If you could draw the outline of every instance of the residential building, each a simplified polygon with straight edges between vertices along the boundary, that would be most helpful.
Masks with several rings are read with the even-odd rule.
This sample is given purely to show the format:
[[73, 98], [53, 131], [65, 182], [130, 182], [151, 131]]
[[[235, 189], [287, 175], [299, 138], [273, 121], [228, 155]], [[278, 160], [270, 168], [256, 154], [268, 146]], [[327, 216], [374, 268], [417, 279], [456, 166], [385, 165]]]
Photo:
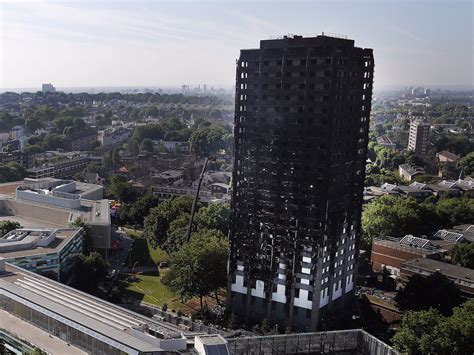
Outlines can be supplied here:
[[372, 244], [371, 257], [371, 263], [373, 271], [380, 272], [386, 269], [394, 276], [399, 277], [403, 262], [408, 260], [412, 260], [420, 257], [427, 258], [440, 258], [446, 251], [437, 247], [429, 240], [422, 238], [415, 237], [408, 235], [400, 239], [388, 237], [375, 238]]
[[4, 152], [0, 154], [0, 165], [7, 164], [13, 162], [18, 164], [24, 167], [24, 168], [28, 168], [33, 165], [34, 159], [34, 155], [25, 153], [20, 151], [14, 151], [10, 153], [8, 153]]
[[70, 137], [71, 139], [71, 151], [89, 151], [93, 149], [97, 141], [97, 135], [96, 131], [92, 129], [87, 130], [83, 131]]
[[402, 280], [408, 281], [408, 280], [412, 275], [417, 274], [424, 276], [430, 276], [436, 272], [440, 272], [457, 285], [465, 296], [470, 297], [474, 297], [474, 270], [467, 268], [431, 259], [427, 258], [418, 258], [413, 260], [405, 261], [402, 266], [400, 272]]
[[22, 125], [18, 125], [20, 126], [15, 126], [11, 129], [10, 134], [10, 139], [13, 140], [18, 140], [26, 135], [26, 130], [24, 126]]
[[396, 148], [396, 144], [392, 142], [390, 138], [388, 136], [384, 135], [382, 136], [377, 138], [377, 144], [383, 147], [395, 150]]
[[129, 139], [133, 132], [134, 129], [122, 126], [118, 126], [120, 127], [115, 127], [106, 129], [98, 132], [97, 135], [97, 139], [99, 142], [101, 147], [107, 147], [122, 143]]
[[428, 141], [428, 136], [430, 128], [429, 123], [424, 122], [420, 120], [413, 120], [410, 124], [408, 150], [414, 151], [416, 155], [423, 156], [427, 155]]
[[371, 102], [374, 64], [372, 50], [355, 47], [352, 40], [321, 35], [307, 38], [296, 36], [272, 40], [261, 40], [259, 49], [242, 50], [237, 65], [235, 124], [235, 159], [232, 183], [232, 225], [230, 235], [230, 248], [228, 305], [231, 312], [249, 322], [258, 322], [265, 319], [284, 328], [315, 330], [320, 319], [332, 312], [338, 312], [339, 320], [343, 316], [353, 293], [358, 254], [356, 247], [360, 234], [360, 221]]
[[423, 175], [425, 174], [425, 170], [422, 168], [414, 165], [406, 164], [402, 164], [400, 165], [399, 166], [399, 174], [401, 178], [407, 181], [412, 181], [416, 176]]
[[42, 92], [46, 93], [49, 92], [56, 92], [56, 90], [54, 86], [50, 83], [44, 83], [46, 84], [42, 84]]
[[440, 162], [453, 163], [457, 162], [460, 158], [459, 156], [455, 154], [445, 150], [438, 152], [436, 155], [437, 160]]
[[67, 177], [71, 177], [75, 174], [82, 171], [86, 168], [90, 161], [90, 157], [76, 157], [78, 158], [67, 159], [59, 162], [51, 163], [47, 163], [43, 164], [43, 166], [27, 169], [28, 177], [35, 179], [41, 179], [49, 177], [62, 178]]

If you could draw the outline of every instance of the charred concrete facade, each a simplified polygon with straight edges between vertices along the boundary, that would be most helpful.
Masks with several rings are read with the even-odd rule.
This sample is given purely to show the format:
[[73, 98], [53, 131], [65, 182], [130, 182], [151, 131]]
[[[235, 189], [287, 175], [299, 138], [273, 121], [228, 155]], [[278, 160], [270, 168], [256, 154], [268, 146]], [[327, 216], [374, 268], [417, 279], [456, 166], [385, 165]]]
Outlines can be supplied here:
[[260, 41], [260, 49], [242, 50], [237, 65], [235, 123], [235, 159], [233, 177], [231, 248], [229, 265], [228, 304], [233, 313], [248, 321], [260, 321], [266, 319], [285, 328], [316, 330], [319, 321], [348, 305], [347, 301], [353, 293], [356, 268], [372, 90], [374, 63], [372, 50], [354, 47], [354, 40], [323, 36], [307, 38], [299, 36]]

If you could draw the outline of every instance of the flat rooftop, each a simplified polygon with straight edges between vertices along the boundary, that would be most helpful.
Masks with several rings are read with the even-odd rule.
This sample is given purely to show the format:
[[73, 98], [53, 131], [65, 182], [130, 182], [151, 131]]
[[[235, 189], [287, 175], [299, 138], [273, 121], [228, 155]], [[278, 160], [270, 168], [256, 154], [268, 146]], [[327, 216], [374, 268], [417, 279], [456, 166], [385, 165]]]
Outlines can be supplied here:
[[24, 228], [29, 228], [33, 229], [42, 228], [64, 228], [64, 225], [57, 224], [50, 222], [39, 220], [34, 219], [17, 215], [1, 214], [0, 212], [0, 222], [5, 221], [10, 221], [17, 222]]
[[434, 272], [438, 271], [447, 276], [450, 277], [463, 280], [469, 283], [474, 283], [474, 270], [467, 268], [431, 259], [425, 258], [418, 258], [410, 261], [403, 262], [404, 267], [410, 267], [423, 270], [434, 273]]
[[394, 238], [388, 237], [382, 238], [375, 238], [372, 244], [376, 244], [388, 247], [402, 250], [410, 252], [417, 252], [428, 255], [432, 254], [436, 254], [442, 252], [443, 250], [432, 246], [430, 247], [422, 247], [414, 245], [404, 244], [400, 243], [401, 239]]
[[59, 251], [63, 247], [74, 237], [79, 230], [79, 228], [73, 228], [69, 229], [57, 229], [54, 240], [46, 247], [37, 247], [30, 249], [25, 250], [9, 251], [4, 252], [0, 253], [0, 256], [6, 259], [6, 260], [35, 255], [47, 254]]
[[[54, 318], [62, 322], [73, 322], [86, 328], [85, 333], [98, 333], [98, 336], [104, 336], [120, 344], [121, 349], [131, 348], [143, 352], [161, 351], [159, 344], [167, 339], [180, 339], [182, 332], [178, 327], [168, 323], [159, 323], [151, 319], [125, 309], [54, 281], [6, 263], [5, 272], [0, 273], [0, 289], [4, 289], [18, 298], [54, 313]], [[156, 338], [147, 333], [145, 329], [151, 329], [163, 335], [163, 339]], [[135, 335], [136, 331], [140, 334]]]
[[39, 328], [20, 319], [3, 310], [0, 310], [0, 329], [3, 329], [16, 336], [46, 351], [51, 354], [85, 355], [88, 354], [87, 353], [71, 345], [57, 337], [52, 336]]

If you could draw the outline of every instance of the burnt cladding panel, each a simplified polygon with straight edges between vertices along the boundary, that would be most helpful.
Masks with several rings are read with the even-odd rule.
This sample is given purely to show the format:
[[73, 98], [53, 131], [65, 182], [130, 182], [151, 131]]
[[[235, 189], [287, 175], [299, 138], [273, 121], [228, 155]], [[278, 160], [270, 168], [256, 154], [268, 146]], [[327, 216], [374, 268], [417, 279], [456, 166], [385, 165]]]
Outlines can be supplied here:
[[372, 85], [373, 65], [372, 51], [354, 47], [354, 41], [325, 37], [261, 41], [261, 50], [243, 50], [237, 64], [235, 127], [235, 162], [233, 180], [233, 213], [231, 233], [231, 254], [230, 273], [234, 272], [237, 261], [243, 262], [247, 274], [252, 279], [272, 281], [276, 275], [278, 262], [288, 264], [287, 281], [288, 285], [295, 280], [291, 270], [300, 271], [303, 250], [311, 246], [314, 254], [325, 245], [334, 254], [343, 229], [352, 225], [358, 235], [366, 154]]

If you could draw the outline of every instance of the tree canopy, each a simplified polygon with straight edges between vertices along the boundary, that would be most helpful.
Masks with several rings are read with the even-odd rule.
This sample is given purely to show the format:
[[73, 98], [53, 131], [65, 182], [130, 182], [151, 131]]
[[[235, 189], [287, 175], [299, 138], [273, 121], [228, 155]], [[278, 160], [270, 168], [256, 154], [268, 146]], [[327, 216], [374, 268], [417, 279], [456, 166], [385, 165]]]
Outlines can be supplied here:
[[225, 286], [227, 274], [228, 243], [222, 233], [216, 230], [204, 230], [194, 234], [190, 242], [186, 244], [171, 257], [171, 268], [170, 273], [171, 285], [183, 299], [188, 299], [194, 297], [200, 297], [201, 308], [203, 307], [202, 298], [213, 292], [216, 294], [218, 289]]
[[463, 170], [465, 174], [466, 175], [470, 175], [474, 174], [474, 152], [471, 152], [458, 161], [457, 165], [458, 169]]
[[361, 220], [363, 233], [362, 240], [362, 247], [369, 248], [373, 238], [386, 236], [397, 237], [402, 237], [408, 234], [419, 236], [425, 235], [429, 238], [440, 228], [449, 228], [455, 225], [466, 223], [470, 223], [474, 214], [474, 199], [466, 198], [441, 198], [431, 203], [428, 199], [421, 203], [410, 197], [384, 196], [375, 200], [364, 206]]
[[170, 228], [170, 224], [180, 216], [185, 213], [190, 213], [193, 200], [192, 197], [186, 196], [178, 197], [163, 201], [157, 206], [151, 209], [149, 214], [144, 221], [144, 237], [149, 241], [152, 246], [165, 246], [168, 236], [168, 229]]
[[461, 265], [462, 267], [466, 267], [474, 270], [474, 243], [462, 243], [460, 244], [456, 244], [451, 247], [449, 251], [451, 258], [452, 263]]
[[76, 288], [89, 293], [95, 293], [100, 282], [104, 280], [108, 272], [108, 265], [99, 253], [93, 252], [88, 255], [77, 254], [74, 261], [73, 270], [74, 279], [73, 284]]
[[21, 228], [21, 225], [17, 222], [7, 220], [0, 222], [0, 237], [3, 236], [9, 232], [16, 229]]
[[26, 171], [24, 167], [15, 162], [11, 162], [9, 163], [0, 165], [0, 183], [2, 183], [22, 180], [27, 176]]
[[461, 291], [454, 283], [441, 273], [437, 272], [427, 277], [416, 274], [411, 276], [405, 287], [399, 289], [395, 298], [398, 307], [402, 310], [413, 310], [418, 311], [433, 308], [437, 310], [446, 316], [451, 314], [453, 308], [461, 304], [462, 300]]
[[440, 355], [450, 354], [455, 355], [474, 354], [474, 321], [474, 299], [470, 299], [460, 306], [453, 309], [453, 315], [449, 317], [444, 316], [434, 309], [419, 311], [409, 311], [402, 316], [402, 324], [392, 339], [394, 347], [400, 352], [412, 355], [421, 355], [425, 354]]

